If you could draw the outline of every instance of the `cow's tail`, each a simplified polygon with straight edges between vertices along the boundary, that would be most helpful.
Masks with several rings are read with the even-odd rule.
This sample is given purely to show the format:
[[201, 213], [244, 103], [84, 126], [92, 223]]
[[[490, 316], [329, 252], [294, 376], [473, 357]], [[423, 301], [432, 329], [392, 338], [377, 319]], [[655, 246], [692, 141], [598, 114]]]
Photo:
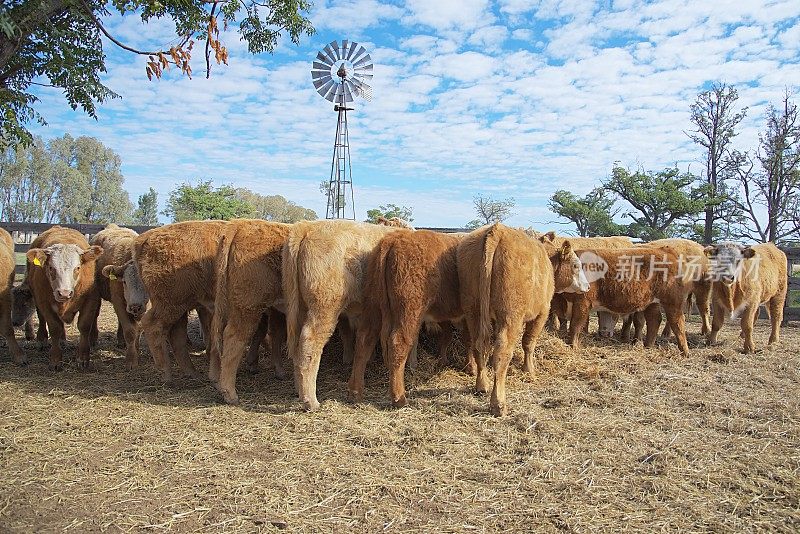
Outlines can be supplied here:
[[476, 341], [476, 347], [480, 354], [485, 355], [488, 350], [491, 339], [491, 296], [492, 274], [495, 253], [501, 237], [500, 232], [500, 226], [496, 223], [489, 228], [484, 236], [483, 251], [483, 264], [479, 270], [479, 304], [480, 316], [479, 329]]
[[380, 320], [381, 327], [380, 334], [380, 338], [382, 354], [385, 362], [387, 362], [388, 350], [388, 337], [392, 319], [391, 306], [391, 298], [387, 290], [388, 286], [387, 279], [388, 273], [386, 267], [386, 259], [392, 248], [385, 246], [385, 242], [381, 240], [376, 251], [374, 276], [369, 277], [378, 285], [366, 297], [379, 303], [380, 317], [370, 318], [366, 320]]
[[214, 310], [210, 333], [211, 337], [210, 344], [218, 356], [222, 358], [224, 330], [227, 324], [228, 318], [229, 295], [228, 288], [228, 266], [232, 243], [235, 237], [236, 227], [229, 224], [227, 229], [222, 235], [219, 242], [215, 262], [215, 289]]
[[297, 223], [289, 234], [282, 251], [282, 282], [284, 297], [286, 304], [286, 314], [287, 346], [290, 358], [294, 361], [299, 343], [300, 328], [302, 327], [302, 313], [303, 307], [302, 296], [300, 288], [300, 268], [299, 264], [302, 247], [308, 228], [302, 223]]

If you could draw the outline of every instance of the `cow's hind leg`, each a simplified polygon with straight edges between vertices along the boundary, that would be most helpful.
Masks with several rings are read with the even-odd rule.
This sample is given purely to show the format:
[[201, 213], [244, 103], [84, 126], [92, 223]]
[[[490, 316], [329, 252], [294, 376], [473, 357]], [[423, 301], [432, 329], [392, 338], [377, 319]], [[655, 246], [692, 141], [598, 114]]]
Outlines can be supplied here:
[[650, 304], [644, 311], [644, 315], [647, 329], [644, 344], [645, 347], [653, 347], [658, 335], [658, 330], [662, 319], [661, 314], [661, 306], [658, 304]]
[[13, 328], [11, 315], [12, 311], [12, 294], [10, 288], [3, 293], [1, 306], [0, 307], [0, 333], [6, 340], [13, 362], [18, 365], [27, 365], [27, 357], [20, 347], [16, 339]]
[[756, 304], [747, 306], [742, 313], [740, 323], [742, 336], [744, 339], [744, 353], [749, 354], [754, 353], [753, 332], [753, 326], [759, 311], [759, 307], [757, 303]]
[[364, 394], [365, 384], [364, 377], [367, 364], [374, 351], [379, 335], [379, 328], [369, 321], [360, 321], [359, 327], [355, 331], [355, 345], [354, 358], [350, 378], [348, 384], [348, 397], [354, 402], [362, 402]]
[[668, 306], [664, 308], [667, 321], [667, 323], [676, 337], [679, 348], [684, 355], [688, 355], [688, 346], [686, 337], [685, 322], [685, 317], [684, 312], [681, 306]]
[[261, 316], [255, 331], [251, 339], [245, 360], [246, 364], [245, 366], [247, 371], [253, 374], [259, 373], [259, 366], [258, 362], [261, 345], [264, 340], [270, 325], [269, 324], [268, 314], [264, 312]]
[[355, 335], [353, 326], [347, 317], [343, 317], [338, 321], [337, 328], [342, 345], [342, 363], [345, 365], [352, 365], [354, 354]]
[[313, 411], [319, 408], [316, 392], [316, 383], [322, 351], [325, 344], [330, 338], [336, 326], [338, 313], [335, 309], [331, 312], [324, 310], [310, 310], [305, 323], [301, 330], [293, 362], [295, 381], [300, 400], [306, 410]]
[[261, 312], [250, 312], [242, 311], [234, 320], [230, 320], [225, 327], [223, 335], [223, 350], [220, 356], [220, 375], [217, 384], [217, 388], [227, 404], [238, 404], [239, 400], [236, 388], [236, 378], [239, 366], [247, 346], [257, 329], [262, 316]]
[[479, 330], [479, 317], [477, 312], [470, 312], [465, 315], [466, 330], [471, 341], [470, 348], [467, 353], [472, 357], [472, 361], [468, 361], [467, 367], [469, 368], [471, 363], [474, 363], [476, 381], [475, 389], [476, 393], [487, 393], [489, 388], [487, 367], [488, 361], [488, 354], [486, 350], [480, 350], [477, 346], [476, 340]]
[[283, 346], [287, 340], [286, 316], [279, 311], [274, 309], [270, 309], [268, 324], [270, 356], [276, 377], [281, 380], [289, 378], [290, 374], [286, 367], [286, 363], [283, 354]]
[[497, 329], [497, 335], [493, 353], [494, 377], [494, 386], [490, 403], [490, 411], [494, 416], [499, 417], [507, 415], [508, 411], [506, 396], [506, 380], [508, 368], [511, 360], [516, 343], [522, 333], [523, 327], [521, 320], [515, 320], [513, 321], [508, 321]]
[[771, 298], [768, 303], [771, 325], [771, 331], [768, 343], [771, 344], [780, 341], [780, 327], [783, 321], [785, 298], [785, 294], [780, 294]]
[[725, 318], [728, 312], [724, 307], [715, 302], [713, 304], [713, 313], [711, 329], [707, 336], [707, 345], [710, 346], [716, 344], [717, 340], [718, 334], [724, 324]]
[[391, 401], [394, 407], [403, 407], [408, 404], [404, 381], [405, 366], [410, 353], [418, 338], [421, 321], [413, 317], [401, 316], [389, 333], [386, 344], [387, 352], [386, 359], [389, 370], [389, 384]]
[[[194, 366], [189, 355], [187, 334], [188, 318], [188, 313], [184, 313], [173, 325], [170, 330], [170, 344], [176, 360], [181, 371], [184, 376], [200, 380], [201, 376]], [[208, 339], [208, 330], [206, 330], [207, 341]]]
[[522, 339], [522, 343], [524, 354], [524, 361], [523, 370], [527, 373], [533, 374], [534, 370], [534, 352], [537, 340], [544, 326], [547, 319], [547, 313], [542, 313], [533, 320], [526, 323]]
[[172, 326], [187, 312], [176, 308], [166, 308], [159, 305], [154, 305], [145, 313], [140, 322], [152, 357], [157, 368], [161, 369], [164, 383], [170, 383], [172, 379], [171, 359], [166, 348]]
[[94, 339], [96, 344], [97, 321], [102, 301], [98, 298], [87, 300], [83, 305], [80, 311], [77, 323], [80, 334], [77, 355], [77, 368], [85, 370], [89, 368], [90, 360], [90, 348]]
[[440, 323], [440, 328], [441, 330], [438, 336], [437, 342], [438, 356], [438, 366], [441, 368], [448, 366], [448, 349], [454, 335], [454, 328], [452, 323], [448, 321]]

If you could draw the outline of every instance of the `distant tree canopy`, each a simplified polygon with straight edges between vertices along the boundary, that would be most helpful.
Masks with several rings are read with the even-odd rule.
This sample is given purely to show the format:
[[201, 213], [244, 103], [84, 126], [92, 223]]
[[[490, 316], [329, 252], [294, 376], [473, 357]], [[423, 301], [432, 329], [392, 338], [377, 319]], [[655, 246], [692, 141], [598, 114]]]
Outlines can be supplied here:
[[138, 206], [133, 214], [133, 224], [147, 226], [154, 226], [158, 224], [158, 193], [151, 187], [148, 192], [138, 197]]
[[515, 200], [511, 197], [504, 199], [495, 199], [488, 196], [478, 195], [473, 198], [473, 204], [478, 218], [471, 221], [466, 224], [466, 228], [477, 228], [483, 225], [498, 222], [502, 222], [513, 215], [513, 209], [515, 205]]
[[608, 191], [603, 188], [595, 188], [585, 196], [581, 198], [565, 190], [559, 190], [551, 198], [549, 204], [551, 210], [560, 216], [573, 222], [576, 226], [579, 236], [586, 237], [617, 235], [625, 232], [625, 228], [613, 222], [613, 217], [618, 213], [619, 209], [614, 209], [615, 198], [609, 196]]
[[132, 206], [127, 193], [123, 188], [124, 180], [120, 170], [120, 159], [112, 150], [92, 137], [73, 137], [67, 135], [46, 142], [37, 137], [30, 145], [0, 151], [0, 202], [3, 220], [25, 222], [68, 223], [94, 223], [103, 224], [112, 222], [127, 223], [131, 217]]
[[166, 209], [162, 212], [174, 222], [190, 220], [227, 220], [235, 218], [258, 218], [271, 221], [291, 223], [303, 220], [313, 220], [318, 217], [314, 211], [298, 205], [279, 195], [264, 196], [245, 188], [235, 188], [230, 185], [214, 186], [212, 180], [206, 180], [194, 185], [184, 183], [170, 193]]
[[195, 187], [187, 182], [170, 192], [166, 208], [163, 212], [164, 215], [171, 218], [173, 222], [178, 222], [192, 220], [228, 220], [233, 218], [250, 217], [254, 214], [254, 207], [237, 196], [237, 191], [233, 186], [225, 185], [215, 188], [211, 180], [199, 182]]
[[237, 188], [236, 193], [237, 197], [253, 207], [253, 217], [270, 221], [288, 223], [292, 223], [304, 220], [317, 220], [317, 213], [313, 210], [300, 206], [280, 195], [261, 195], [245, 188]]
[[[303, 34], [311, 35], [315, 31], [306, 15], [312, 6], [309, 0], [220, 0], [216, 1], [196, 0], [3, 0], [0, 24], [0, 148], [32, 140], [25, 125], [34, 120], [44, 124], [44, 119], [33, 109], [37, 99], [29, 90], [37, 77], [46, 78], [49, 84], [63, 90], [68, 103], [74, 109], [80, 107], [92, 117], [96, 117], [96, 104], [118, 96], [101, 82], [100, 74], [106, 70], [102, 36], [122, 50], [146, 57], [142, 76], [159, 78], [171, 65], [190, 77], [193, 46], [196, 40], [203, 42], [206, 77], [210, 74], [211, 62], [228, 64], [227, 48], [220, 41], [220, 28], [233, 23], [251, 53], [272, 52], [284, 31], [296, 45]], [[175, 37], [170, 48], [146, 50], [137, 49], [122, 42], [105, 27], [101, 18], [113, 12], [139, 18], [145, 23], [155, 19], [168, 19], [174, 23]]]
[[612, 171], [612, 177], [604, 182], [604, 187], [615, 193], [632, 207], [622, 215], [633, 220], [627, 231], [628, 235], [648, 240], [671, 237], [681, 234], [678, 223], [701, 212], [704, 208], [704, 188], [694, 186], [698, 178], [688, 172], [681, 174], [677, 168], [667, 168], [658, 172], [640, 170], [633, 173], [616, 164]]
[[376, 223], [380, 217], [383, 217], [389, 219], [396, 217], [410, 223], [414, 221], [412, 215], [413, 209], [405, 206], [400, 206], [390, 203], [385, 205], [381, 205], [377, 208], [371, 209], [367, 211], [367, 218], [365, 222]]

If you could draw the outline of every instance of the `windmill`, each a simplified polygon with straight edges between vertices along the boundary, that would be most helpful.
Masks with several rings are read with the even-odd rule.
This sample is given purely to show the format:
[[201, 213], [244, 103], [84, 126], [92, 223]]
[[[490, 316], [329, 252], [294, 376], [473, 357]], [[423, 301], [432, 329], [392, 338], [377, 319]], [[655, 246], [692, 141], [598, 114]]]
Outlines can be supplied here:
[[326, 219], [355, 219], [355, 212], [347, 116], [347, 112], [355, 109], [346, 105], [359, 97], [369, 101], [373, 98], [370, 83], [373, 76], [373, 64], [370, 55], [364, 47], [355, 42], [343, 40], [341, 45], [335, 40], [323, 48], [317, 55], [312, 65], [312, 81], [318, 93], [329, 101], [334, 103], [334, 110], [338, 114], [330, 177], [327, 187]]

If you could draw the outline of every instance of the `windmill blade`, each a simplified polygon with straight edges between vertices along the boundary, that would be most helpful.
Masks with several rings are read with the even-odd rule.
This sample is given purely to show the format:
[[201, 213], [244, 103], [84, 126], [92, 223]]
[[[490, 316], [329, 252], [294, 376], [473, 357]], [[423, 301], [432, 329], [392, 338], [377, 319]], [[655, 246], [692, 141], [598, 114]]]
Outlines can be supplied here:
[[324, 47], [323, 52], [330, 58], [331, 64], [335, 63], [337, 60], [332, 50], [331, 49], [331, 45], [329, 44]]
[[330, 89], [336, 85], [334, 81], [333, 80], [329, 80], [329, 81], [319, 87], [317, 87], [317, 91], [320, 95], [329, 100], [330, 100], [327, 95], [327, 94], [330, 90]]
[[330, 72], [330, 70], [332, 66], [331, 64], [327, 64], [320, 62], [314, 61], [312, 64], [312, 70], [317, 70]]
[[340, 86], [341, 85], [332, 80], [332, 84], [325, 95], [323, 95], [326, 99], [332, 102], [335, 102], [336, 95], [338, 92]]
[[372, 75], [354, 75], [353, 78], [354, 79], [358, 80], [363, 83], [370, 83], [373, 77]]
[[322, 78], [314, 80], [312, 82], [315, 87], [320, 92], [320, 88], [328, 84], [333, 82], [330, 77], [326, 78]]
[[367, 63], [369, 64], [354, 67], [354, 71], [360, 73], [365, 72], [363, 71], [368, 71], [371, 73], [373, 70], [373, 64], [371, 63]]
[[350, 89], [350, 84], [347, 80], [342, 86], [342, 91], [344, 95], [345, 99], [344, 97], [345, 102], [353, 102], [354, 100], [351, 88]]
[[349, 41], [347, 40], [342, 40], [340, 60], [341, 59], [346, 59], [347, 50]]
[[359, 45], [359, 49], [356, 53], [350, 60], [352, 63], [355, 63], [357, 59], [363, 55], [365, 52], [366, 54], [366, 49], [362, 46]]
[[358, 68], [368, 63], [371, 64], [371, 58], [370, 54], [366, 54], [366, 56], [365, 56], [358, 61], [353, 64], [354, 68]]
[[350, 45], [350, 49], [349, 49], [345, 58], [346, 60], [351, 61], [351, 59], [356, 50], [359, 45], [355, 42], [351, 42]]
[[342, 55], [341, 56], [339, 45], [337, 40], [335, 40], [330, 43], [330, 45], [335, 54], [336, 59], [337, 61], [341, 59]]
[[316, 59], [320, 62], [325, 65], [326, 65], [328, 69], [334, 63], [328, 57], [322, 54], [322, 52], [318, 52]]
[[321, 79], [326, 79], [326, 80], [331, 78], [331, 75], [329, 71], [311, 71], [312, 76], [312, 80]]
[[353, 86], [352, 90], [353, 94], [362, 98], [370, 102], [372, 98], [372, 91], [371, 87], [367, 84], [360, 81], [356, 79], [351, 79], [350, 82]]

